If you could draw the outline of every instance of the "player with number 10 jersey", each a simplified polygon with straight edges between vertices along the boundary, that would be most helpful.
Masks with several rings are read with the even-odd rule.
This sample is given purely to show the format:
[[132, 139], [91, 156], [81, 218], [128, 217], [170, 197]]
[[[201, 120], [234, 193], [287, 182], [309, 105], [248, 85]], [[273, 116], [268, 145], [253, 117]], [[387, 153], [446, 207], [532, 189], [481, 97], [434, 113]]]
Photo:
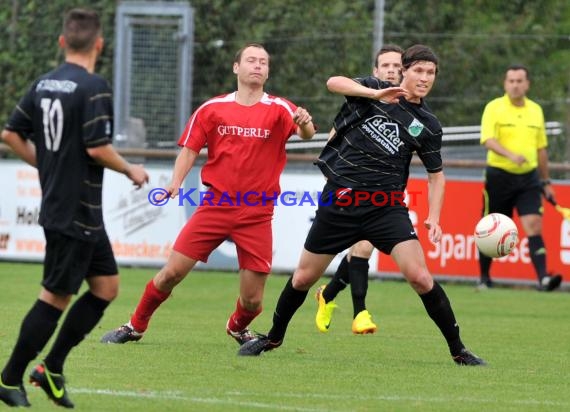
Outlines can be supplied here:
[[[86, 69], [78, 65], [67, 62], [36, 80], [11, 115], [6, 125], [6, 129], [17, 133], [33, 142], [36, 149], [40, 182], [43, 194], [39, 222], [46, 229], [56, 231], [74, 238], [86, 240], [96, 240], [104, 228], [102, 214], [102, 183], [104, 167], [90, 159], [85, 149], [110, 144], [112, 140], [113, 108], [112, 93], [108, 82], [98, 75], [89, 73]], [[34, 134], [33, 130], [42, 130], [40, 134]]]

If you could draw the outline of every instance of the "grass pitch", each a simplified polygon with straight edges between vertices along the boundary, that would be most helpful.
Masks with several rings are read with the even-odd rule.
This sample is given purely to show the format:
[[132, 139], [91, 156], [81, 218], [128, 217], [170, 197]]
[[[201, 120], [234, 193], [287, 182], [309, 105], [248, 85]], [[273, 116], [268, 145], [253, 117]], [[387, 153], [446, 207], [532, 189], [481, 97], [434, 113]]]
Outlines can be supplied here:
[[[570, 375], [570, 294], [561, 292], [541, 293], [530, 290], [497, 289], [477, 294], [471, 285], [444, 285], [455, 310], [465, 344], [490, 364], [484, 368], [457, 367], [452, 361], [442, 336], [426, 314], [420, 300], [406, 283], [393, 281], [370, 281], [367, 304], [379, 329], [375, 335], [355, 336], [351, 333], [352, 307], [347, 290], [336, 298], [340, 308], [335, 314], [329, 334], [320, 334], [314, 324], [315, 309], [314, 288], [290, 325], [283, 347], [256, 358], [236, 357], [237, 344], [225, 334], [225, 321], [234, 308], [238, 290], [237, 274], [194, 272], [176, 288], [173, 296], [157, 311], [143, 341], [121, 345], [106, 345], [98, 342], [102, 334], [128, 320], [146, 283], [155, 273], [154, 269], [122, 269], [121, 295], [109, 308], [102, 322], [69, 357], [66, 366], [67, 387], [77, 409], [84, 411], [264, 411], [408, 411], [541, 411], [570, 410], [570, 392], [568, 386]], [[37, 296], [41, 274], [41, 265], [0, 263], [0, 304], [3, 312], [0, 333], [0, 365], [4, 364], [14, 344], [21, 320]], [[264, 311], [251, 325], [258, 331], [267, 332], [278, 296], [288, 277], [272, 275], [267, 284]], [[49, 402], [41, 390], [27, 385], [30, 402], [36, 410], [62, 410]]]

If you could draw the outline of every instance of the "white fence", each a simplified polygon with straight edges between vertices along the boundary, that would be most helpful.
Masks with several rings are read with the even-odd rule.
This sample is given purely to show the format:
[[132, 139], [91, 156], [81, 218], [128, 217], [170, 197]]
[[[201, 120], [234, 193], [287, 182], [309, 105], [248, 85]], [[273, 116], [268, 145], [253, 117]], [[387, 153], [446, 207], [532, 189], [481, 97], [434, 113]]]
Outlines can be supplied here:
[[[462, 143], [475, 145], [479, 145], [480, 133], [480, 125], [473, 125], [471, 126], [455, 126], [443, 127], [443, 143]], [[322, 148], [325, 145], [328, 138], [328, 133], [318, 133], [310, 141], [305, 141], [296, 136], [290, 139], [286, 146], [288, 151]], [[546, 132], [549, 137], [560, 136], [563, 132], [563, 126], [561, 122], [555, 121], [546, 122]]]

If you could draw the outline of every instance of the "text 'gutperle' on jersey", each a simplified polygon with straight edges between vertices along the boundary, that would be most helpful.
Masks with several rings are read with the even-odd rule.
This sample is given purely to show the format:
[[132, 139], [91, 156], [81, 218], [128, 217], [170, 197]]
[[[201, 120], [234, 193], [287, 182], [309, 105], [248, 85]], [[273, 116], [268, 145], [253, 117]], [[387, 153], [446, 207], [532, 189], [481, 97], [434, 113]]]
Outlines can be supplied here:
[[[398, 104], [390, 104], [366, 98], [346, 96], [346, 109], [341, 110], [334, 121], [336, 136], [325, 146], [316, 163], [326, 177], [340, 187], [371, 191], [403, 191], [407, 184], [410, 162], [415, 151], [429, 173], [442, 171], [441, 147], [442, 141], [442, 128], [440, 122], [431, 112], [423, 100], [420, 104], [411, 103], [401, 97]], [[372, 76], [353, 79], [366, 87], [378, 89], [394, 86], [390, 83], [381, 81]]]
[[245, 106], [236, 102], [236, 92], [212, 98], [201, 105], [191, 116], [177, 144], [198, 152], [207, 144], [208, 150], [208, 159], [201, 172], [202, 183], [233, 198], [240, 192], [242, 196], [248, 191], [252, 195], [247, 197], [253, 202], [256, 192], [261, 199], [262, 192], [270, 196], [280, 193], [279, 177], [286, 163], [285, 142], [296, 132], [297, 127], [293, 120], [293, 115], [297, 107], [286, 99], [264, 94], [259, 102], [251, 106]]
[[11, 115], [5, 129], [18, 133], [21, 137], [32, 140], [36, 148], [37, 165], [42, 192], [42, 198], [39, 222], [46, 229], [57, 231], [76, 238], [95, 241], [98, 234], [104, 228], [102, 214], [102, 184], [104, 168], [89, 157], [86, 148], [101, 146], [112, 142], [113, 124], [113, 111], [112, 92], [107, 81], [95, 74], [91, 74], [83, 67], [69, 63], [65, 63], [36, 80]]

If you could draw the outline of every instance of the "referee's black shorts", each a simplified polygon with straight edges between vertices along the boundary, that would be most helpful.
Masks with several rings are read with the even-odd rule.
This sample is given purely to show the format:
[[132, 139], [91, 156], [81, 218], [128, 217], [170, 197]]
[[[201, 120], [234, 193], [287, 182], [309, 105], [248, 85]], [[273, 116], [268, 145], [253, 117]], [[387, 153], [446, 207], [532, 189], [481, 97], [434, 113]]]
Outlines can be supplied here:
[[[398, 202], [388, 201], [386, 205], [379, 206], [377, 202], [368, 200], [356, 202], [357, 193], [348, 189], [339, 197], [338, 189], [343, 190], [331, 182], [327, 182], [321, 196], [315, 218], [307, 236], [304, 247], [310, 252], [318, 254], [338, 254], [360, 240], [368, 240], [379, 250], [386, 254], [390, 254], [394, 246], [400, 242], [412, 239], [417, 239], [417, 235], [409, 217], [408, 208]], [[390, 198], [390, 192], [385, 194]], [[377, 200], [383, 196], [376, 196]]]
[[542, 215], [542, 188], [537, 169], [524, 174], [514, 174], [498, 168], [488, 166], [485, 170], [484, 196], [483, 215], [484, 216], [490, 213], [500, 213], [512, 217], [514, 208], [516, 208], [519, 216], [534, 214], [538, 214]]
[[57, 295], [69, 295], [77, 293], [84, 279], [91, 276], [108, 276], [117, 274], [118, 270], [110, 242], [105, 231], [101, 234], [96, 242], [89, 242], [71, 237], [59, 232], [44, 229], [46, 245], [42, 286], [49, 291]]

